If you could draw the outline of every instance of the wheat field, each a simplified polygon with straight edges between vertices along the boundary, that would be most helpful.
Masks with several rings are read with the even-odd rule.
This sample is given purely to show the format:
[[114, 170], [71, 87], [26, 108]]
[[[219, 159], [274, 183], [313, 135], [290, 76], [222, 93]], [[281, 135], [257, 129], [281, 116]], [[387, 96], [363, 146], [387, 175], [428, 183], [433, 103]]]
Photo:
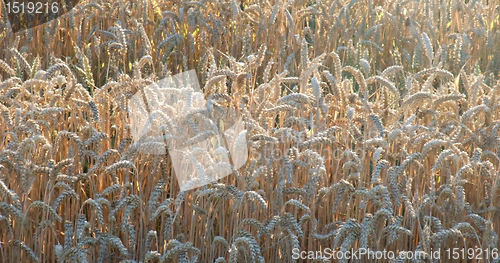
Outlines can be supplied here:
[[[81, 2], [67, 14], [35, 28], [13, 33], [3, 2], [0, 30], [0, 262], [428, 262], [499, 262], [500, 196], [500, 1], [482, 0], [296, 0], [284, 1], [250, 0], [232, 1], [95, 0]], [[231, 175], [193, 190], [180, 191], [170, 154], [149, 154], [139, 151], [140, 143], [133, 140], [128, 109], [130, 98], [161, 79], [195, 69], [204, 98], [212, 102], [211, 116], [216, 120], [222, 118], [229, 108], [243, 117], [249, 158], [242, 168], [231, 167]], [[360, 259], [296, 258], [293, 251], [323, 251], [327, 249], [343, 252], [362, 249], [399, 252], [406, 251], [419, 255], [419, 259]], [[191, 115], [174, 121], [175, 109], [159, 124], [162, 131], [185, 125], [197, 129]], [[467, 258], [469, 250], [483, 251], [482, 257]], [[454, 249], [461, 250], [459, 259], [445, 258]], [[442, 259], [432, 258], [433, 251], [441, 251]], [[187, 133], [179, 139], [192, 140]], [[208, 107], [197, 112], [208, 113]]]

